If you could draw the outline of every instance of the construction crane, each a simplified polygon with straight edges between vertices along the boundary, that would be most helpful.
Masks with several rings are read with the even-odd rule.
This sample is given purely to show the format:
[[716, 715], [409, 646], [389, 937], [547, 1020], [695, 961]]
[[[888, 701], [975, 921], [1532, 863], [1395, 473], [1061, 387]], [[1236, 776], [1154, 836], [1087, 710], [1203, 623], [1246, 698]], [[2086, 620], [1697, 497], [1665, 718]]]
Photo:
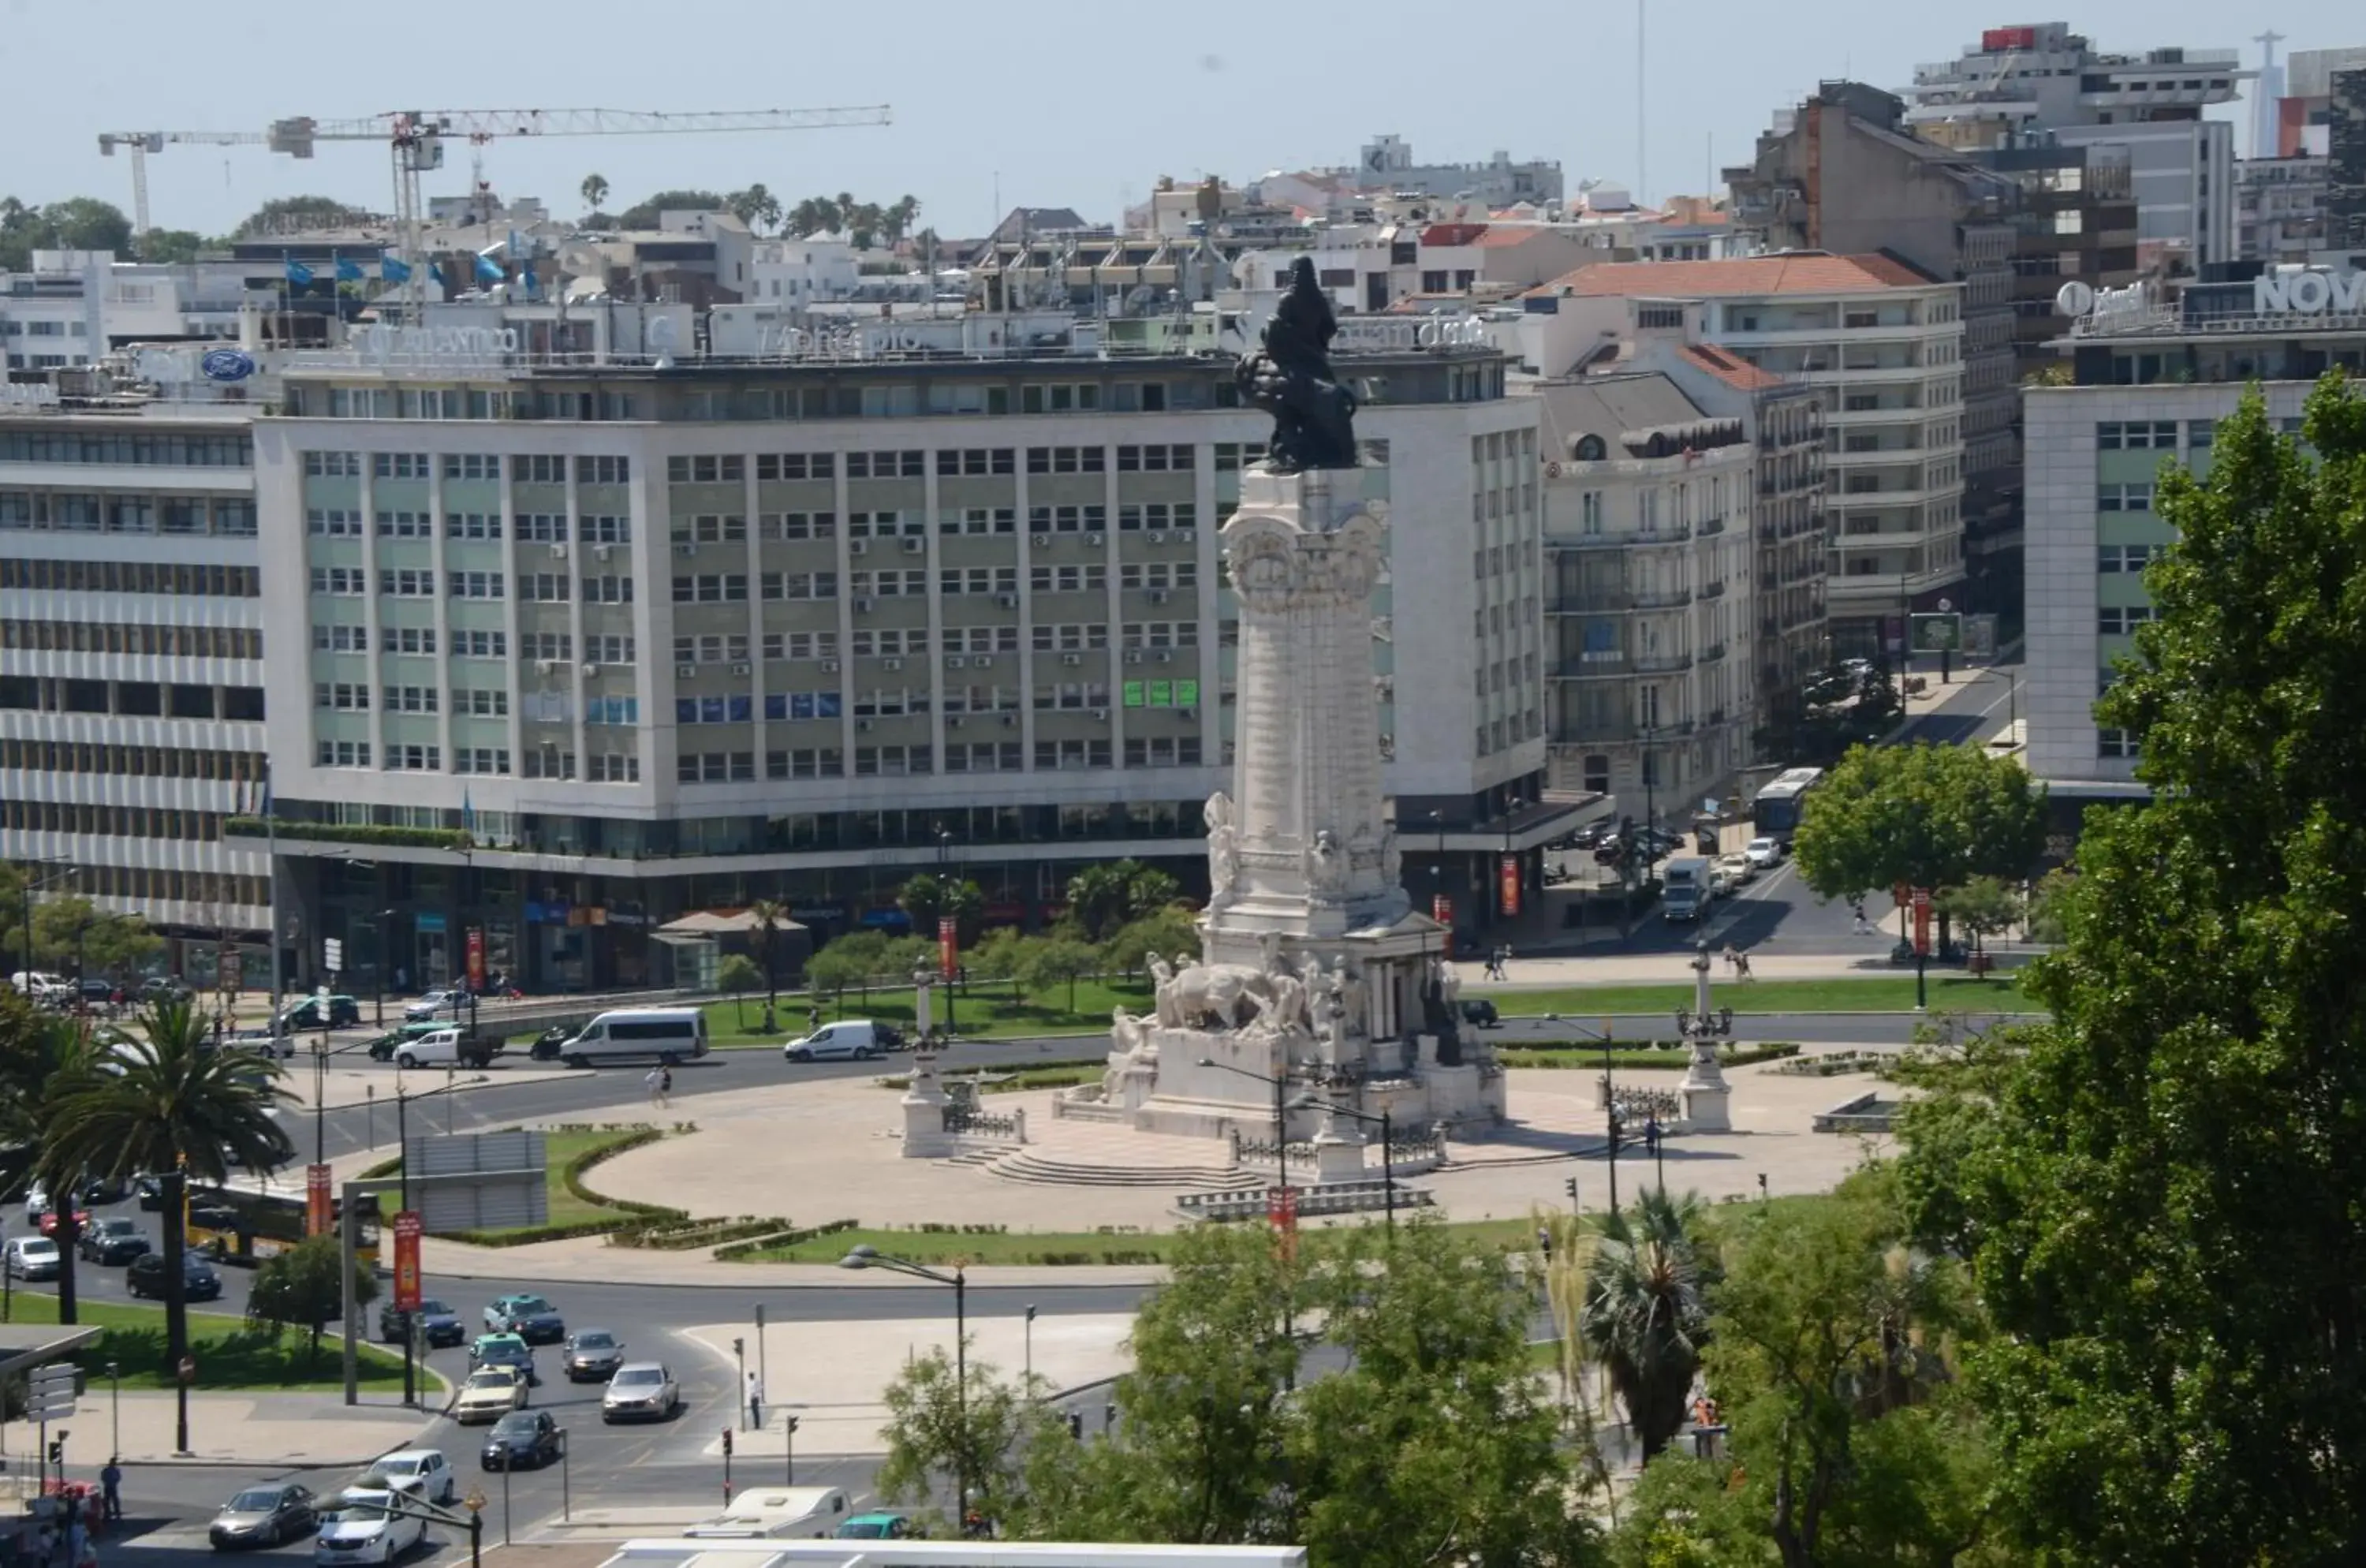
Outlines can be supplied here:
[[312, 158], [317, 142], [377, 141], [389, 147], [392, 164], [396, 218], [410, 274], [403, 291], [413, 310], [423, 300], [425, 265], [422, 239], [421, 173], [443, 167], [445, 139], [464, 138], [475, 145], [503, 137], [558, 137], [797, 130], [892, 124], [891, 106], [671, 113], [587, 108], [399, 111], [359, 119], [325, 121], [301, 116], [274, 122], [263, 139], [270, 150], [298, 158]]
[[265, 133], [180, 131], [145, 131], [126, 133], [101, 133], [97, 139], [101, 155], [112, 157], [119, 147], [128, 152], [131, 164], [133, 191], [133, 237], [138, 240], [152, 231], [145, 163], [148, 154], [161, 152], [168, 144], [240, 145], [265, 143]]

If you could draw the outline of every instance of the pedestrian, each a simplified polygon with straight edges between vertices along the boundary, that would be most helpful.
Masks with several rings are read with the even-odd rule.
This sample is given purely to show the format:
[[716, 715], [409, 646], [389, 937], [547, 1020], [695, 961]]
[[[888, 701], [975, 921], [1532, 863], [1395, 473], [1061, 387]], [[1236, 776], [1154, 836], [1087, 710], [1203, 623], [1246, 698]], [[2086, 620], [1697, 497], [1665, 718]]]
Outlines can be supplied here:
[[670, 1094], [673, 1085], [671, 1069], [670, 1066], [661, 1065], [659, 1069], [659, 1101], [661, 1107], [670, 1106]]
[[1747, 983], [1754, 980], [1750, 959], [1746, 952], [1736, 953], [1735, 959], [1739, 979]]
[[103, 1468], [100, 1476], [104, 1506], [104, 1517], [108, 1520], [120, 1520], [123, 1517], [119, 1490], [122, 1476], [119, 1457], [111, 1455], [107, 1466]]
[[1644, 1136], [1647, 1154], [1654, 1156], [1658, 1153], [1662, 1132], [1655, 1111], [1648, 1115]]
[[1729, 942], [1724, 946], [1721, 954], [1721, 959], [1728, 968], [1739, 974], [1739, 965], [1737, 949]]
[[649, 1103], [655, 1105], [659, 1103], [661, 1090], [661, 1068], [652, 1068], [644, 1077], [644, 1087]]
[[758, 1373], [750, 1371], [746, 1376], [746, 1395], [750, 1428], [760, 1430], [763, 1427], [762, 1409], [763, 1387]]
[[808, 1007], [808, 1017], [809, 1033], [818, 1032], [822, 1023], [823, 1013], [820, 1006], [816, 1002]]

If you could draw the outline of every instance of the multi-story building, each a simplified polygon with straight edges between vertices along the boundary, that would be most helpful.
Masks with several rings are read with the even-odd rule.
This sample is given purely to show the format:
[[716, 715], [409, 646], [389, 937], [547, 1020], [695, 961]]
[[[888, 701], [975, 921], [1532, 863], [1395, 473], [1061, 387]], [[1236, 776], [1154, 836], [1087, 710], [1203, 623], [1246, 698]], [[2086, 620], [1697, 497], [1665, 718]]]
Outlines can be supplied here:
[[2326, 154], [2305, 154], [2244, 160], [2237, 164], [2238, 254], [2241, 259], [2272, 265], [2302, 265], [2327, 247], [2327, 209], [2332, 183], [2330, 160]]
[[2244, 82], [2255, 76], [2231, 50], [2154, 49], [2140, 55], [2102, 53], [2062, 22], [1989, 28], [1955, 61], [1917, 66], [1905, 122], [1921, 136], [1963, 149], [2006, 147], [2043, 131], [2066, 148], [2107, 143], [2124, 146], [2131, 163], [2142, 243], [2158, 250], [2187, 255], [2195, 267], [2233, 259], [2236, 254], [2232, 123], [2203, 118], [2205, 108], [2236, 101]]
[[1475, 208], [1470, 216], [1483, 218], [1489, 211], [1524, 202], [1538, 205], [1560, 202], [1563, 194], [1562, 172], [1558, 160], [1512, 161], [1507, 152], [1497, 151], [1483, 164], [1416, 164], [1411, 145], [1398, 135], [1379, 135], [1361, 148], [1352, 177], [1362, 187], [1447, 198], [1465, 198]]
[[[684, 911], [778, 897], [822, 931], [895, 922], [898, 884], [940, 866], [979, 880], [998, 919], [1036, 919], [1082, 862], [1135, 854], [1203, 880], [1201, 803], [1229, 777], [1231, 621], [1216, 535], [1270, 423], [1237, 404], [1222, 356], [1109, 353], [1097, 321], [972, 316], [876, 328], [898, 334], [885, 357], [840, 343], [810, 354], [659, 364], [624, 356], [483, 352], [301, 356], [287, 371], [283, 412], [257, 423], [257, 484], [270, 559], [265, 635], [309, 656], [276, 662], [267, 677], [282, 847], [307, 928], [367, 946], [372, 911], [392, 908], [389, 959], [423, 982], [452, 972], [477, 929], [490, 966], [545, 987], [663, 980], [671, 969], [650, 931]], [[1542, 565], [1535, 404], [1504, 397], [1504, 359], [1482, 345], [1356, 355], [1358, 383], [1380, 389], [1358, 422], [1369, 455], [1358, 482], [1391, 505], [1391, 588], [1375, 611], [1375, 678], [1411, 883], [1482, 905], [1497, 853], [1535, 854], [1570, 814], [1543, 802]]]
[[1524, 296], [1522, 360], [1558, 371], [1588, 360], [1619, 333], [1583, 302], [1606, 298], [1653, 301], [1674, 325], [1688, 302], [1700, 306], [1700, 335], [1734, 359], [1811, 387], [1822, 396], [1829, 466], [1825, 492], [1830, 555], [1827, 602], [1832, 653], [1843, 656], [1871, 653], [1884, 638], [1902, 642], [1905, 615], [1956, 591], [1962, 581], [1963, 390], [1961, 285], [1934, 278], [1891, 256], [1797, 253], [1701, 263], [1612, 264], [1583, 269]]
[[[269, 929], [269, 867], [260, 841], [229, 835], [229, 821], [255, 808], [265, 776], [263, 558], [258, 543], [250, 425], [255, 405], [208, 397], [202, 380], [159, 388], [92, 367], [0, 387], [0, 858], [59, 863], [41, 878], [103, 908], [140, 914], [169, 942], [168, 961], [194, 982], [212, 979], [220, 944], [262, 944]], [[250, 983], [265, 984], [257, 945], [245, 970]]]
[[2206, 468], [2217, 423], [2232, 413], [2254, 381], [2264, 390], [2270, 417], [2293, 429], [2315, 381], [2332, 367], [2366, 374], [2366, 333], [2350, 303], [2366, 297], [2366, 274], [2319, 271], [2229, 283], [2190, 284], [2169, 304], [2101, 313], [2079, 321], [2064, 344], [2073, 384], [2030, 388], [2028, 423], [2031, 482], [2025, 717], [2030, 766], [2063, 799], [2134, 794], [2135, 750], [2128, 735], [2098, 727], [2092, 706], [2116, 660], [2132, 651], [2131, 631], [2152, 615], [2142, 570], [2174, 536], [2152, 506], [2159, 470], [2165, 460]]
[[1752, 527], [1755, 454], [1742, 419], [1711, 417], [1663, 374], [1630, 372], [1536, 384], [1528, 389], [1543, 407], [1548, 550], [1552, 566], [1546, 604], [1551, 694], [1548, 717], [1552, 782], [1559, 789], [1618, 795], [1622, 809], [1639, 818], [1661, 803], [1678, 810], [1705, 794], [1720, 794], [1751, 756], [1754, 624]]

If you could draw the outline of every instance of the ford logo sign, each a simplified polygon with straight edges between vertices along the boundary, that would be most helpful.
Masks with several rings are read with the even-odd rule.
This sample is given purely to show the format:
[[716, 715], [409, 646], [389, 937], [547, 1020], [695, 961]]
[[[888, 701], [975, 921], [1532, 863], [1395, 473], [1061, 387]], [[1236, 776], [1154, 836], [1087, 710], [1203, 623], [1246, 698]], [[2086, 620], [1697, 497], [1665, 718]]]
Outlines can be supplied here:
[[201, 357], [200, 370], [207, 378], [220, 382], [237, 382], [251, 377], [257, 368], [253, 356], [242, 349], [226, 347], [209, 350]]

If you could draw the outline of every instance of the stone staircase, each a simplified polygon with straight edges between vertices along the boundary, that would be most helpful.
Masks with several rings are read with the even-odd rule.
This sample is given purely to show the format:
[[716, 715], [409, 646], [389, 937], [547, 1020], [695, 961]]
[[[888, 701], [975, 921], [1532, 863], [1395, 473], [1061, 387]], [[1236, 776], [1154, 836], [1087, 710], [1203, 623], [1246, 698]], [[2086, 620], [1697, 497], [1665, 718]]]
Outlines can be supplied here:
[[1146, 1134], [1087, 1123], [1053, 1122], [1042, 1140], [1023, 1147], [959, 1156], [952, 1163], [976, 1166], [999, 1179], [1031, 1185], [1152, 1189], [1179, 1192], [1260, 1191], [1268, 1183], [1267, 1178], [1230, 1163], [1228, 1145], [1219, 1141]]

